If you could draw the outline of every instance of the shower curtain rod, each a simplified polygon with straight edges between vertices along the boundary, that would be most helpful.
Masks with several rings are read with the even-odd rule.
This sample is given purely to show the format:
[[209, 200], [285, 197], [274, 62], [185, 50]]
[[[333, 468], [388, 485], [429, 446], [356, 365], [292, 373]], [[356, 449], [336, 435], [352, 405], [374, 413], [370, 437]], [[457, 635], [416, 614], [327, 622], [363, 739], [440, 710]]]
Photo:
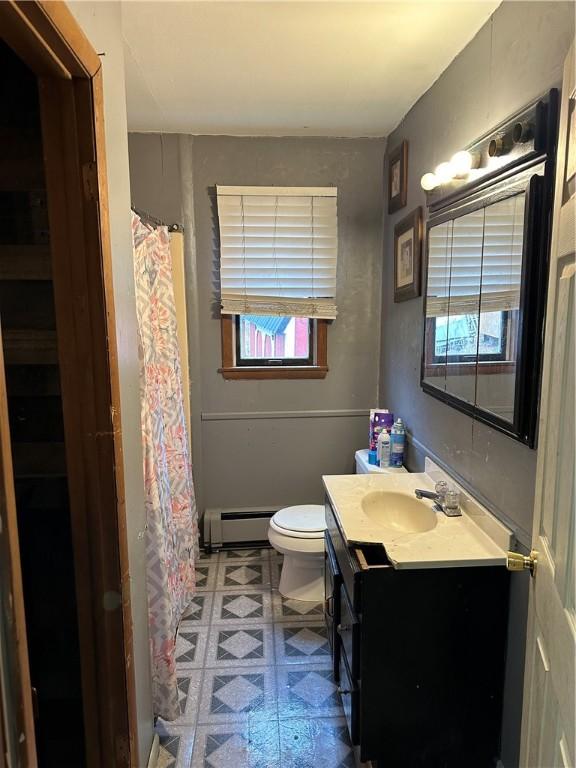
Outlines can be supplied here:
[[130, 209], [144, 221], [154, 225], [155, 227], [160, 226], [166, 226], [170, 232], [183, 232], [184, 228], [181, 224], [175, 223], [169, 224], [147, 212], [132, 205]]

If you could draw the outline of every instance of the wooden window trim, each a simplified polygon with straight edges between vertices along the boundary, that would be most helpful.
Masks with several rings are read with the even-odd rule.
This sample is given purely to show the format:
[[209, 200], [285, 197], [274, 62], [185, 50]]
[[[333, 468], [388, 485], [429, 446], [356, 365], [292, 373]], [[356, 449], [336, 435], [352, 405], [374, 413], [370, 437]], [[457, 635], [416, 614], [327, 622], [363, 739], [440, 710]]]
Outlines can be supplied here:
[[425, 377], [437, 377], [449, 375], [470, 375], [476, 373], [477, 368], [483, 374], [495, 374], [514, 373], [517, 367], [517, 363], [513, 361], [483, 362], [458, 363], [450, 363], [452, 364], [441, 363], [430, 365], [425, 367]]
[[306, 379], [324, 379], [329, 371], [327, 360], [327, 335], [328, 321], [320, 319], [316, 321], [316, 364], [312, 366], [297, 366], [259, 367], [235, 366], [234, 347], [234, 318], [230, 315], [221, 315], [222, 368], [217, 369], [223, 378], [229, 380], [257, 380]]

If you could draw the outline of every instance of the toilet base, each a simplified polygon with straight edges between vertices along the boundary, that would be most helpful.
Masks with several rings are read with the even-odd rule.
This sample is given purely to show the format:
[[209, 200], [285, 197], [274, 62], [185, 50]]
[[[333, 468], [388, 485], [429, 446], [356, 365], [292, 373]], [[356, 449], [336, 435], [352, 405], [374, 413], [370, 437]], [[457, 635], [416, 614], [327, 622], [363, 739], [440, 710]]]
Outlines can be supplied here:
[[279, 593], [287, 598], [305, 601], [322, 602], [324, 598], [324, 557], [322, 552], [318, 557], [308, 554], [302, 557], [297, 554], [290, 554], [285, 552], [279, 586]]

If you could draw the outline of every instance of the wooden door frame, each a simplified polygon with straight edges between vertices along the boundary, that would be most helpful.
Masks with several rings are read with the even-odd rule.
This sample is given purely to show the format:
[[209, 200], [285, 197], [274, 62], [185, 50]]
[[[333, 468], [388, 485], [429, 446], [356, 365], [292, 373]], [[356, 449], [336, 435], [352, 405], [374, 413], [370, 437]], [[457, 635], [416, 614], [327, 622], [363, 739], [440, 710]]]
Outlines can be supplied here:
[[0, 3], [0, 26], [2, 38], [38, 77], [42, 120], [44, 157], [49, 216], [54, 291], [76, 581], [87, 765], [91, 768], [112, 765], [122, 768], [136, 768], [141, 765], [137, 747], [137, 724], [122, 449], [119, 383], [109, 229], [101, 62], [64, 2], [5, 0]]

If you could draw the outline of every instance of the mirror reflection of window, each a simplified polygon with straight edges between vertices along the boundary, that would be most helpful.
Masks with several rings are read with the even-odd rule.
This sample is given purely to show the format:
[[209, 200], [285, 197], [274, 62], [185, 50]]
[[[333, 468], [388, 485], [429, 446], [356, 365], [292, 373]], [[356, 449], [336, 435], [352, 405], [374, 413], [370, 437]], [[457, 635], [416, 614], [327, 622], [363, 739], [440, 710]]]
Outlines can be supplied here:
[[428, 235], [428, 253], [426, 315], [425, 332], [425, 361], [424, 380], [437, 388], [444, 390], [446, 383], [446, 351], [445, 334], [442, 329], [447, 323], [450, 287], [450, 271], [452, 240], [452, 220], [430, 228]]
[[[484, 210], [480, 209], [454, 220], [453, 228], [449, 307], [446, 323], [446, 390], [471, 404], [475, 404], [476, 384], [476, 359], [479, 341], [480, 292], [482, 271], [482, 254], [484, 223]], [[437, 321], [437, 337], [442, 328]]]
[[428, 266], [426, 302], [424, 381], [438, 389], [491, 413], [513, 424], [516, 376], [525, 207], [525, 193], [523, 192], [467, 214], [431, 227], [428, 234]]
[[480, 341], [476, 404], [511, 423], [514, 417], [514, 401], [516, 381], [518, 318], [519, 313], [522, 264], [525, 197], [523, 193], [492, 204], [485, 209], [485, 217], [480, 314], [481, 337]]

